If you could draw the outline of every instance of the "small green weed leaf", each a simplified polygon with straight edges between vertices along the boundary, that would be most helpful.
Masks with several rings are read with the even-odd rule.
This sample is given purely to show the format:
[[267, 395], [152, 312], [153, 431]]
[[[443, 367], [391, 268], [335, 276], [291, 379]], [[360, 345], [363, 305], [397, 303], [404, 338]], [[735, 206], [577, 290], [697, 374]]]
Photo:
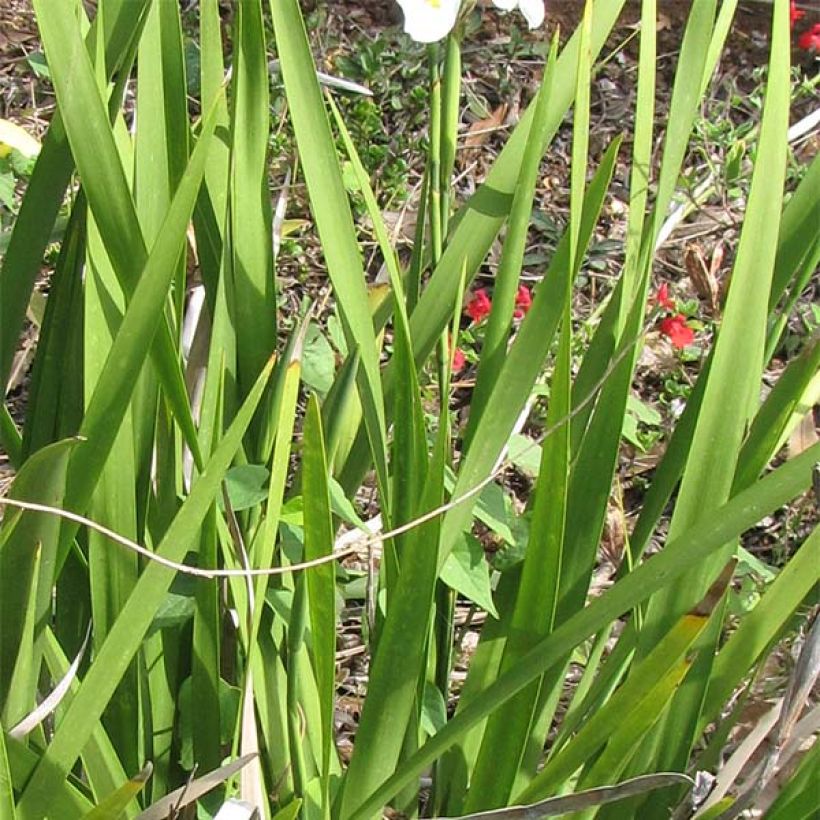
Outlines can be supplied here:
[[521, 434], [514, 434], [510, 439], [508, 447], [508, 457], [515, 466], [531, 477], [537, 477], [539, 472], [542, 447], [529, 437]]
[[273, 816], [273, 820], [296, 820], [299, 814], [303, 801], [297, 798], [288, 804]]
[[333, 383], [335, 372], [335, 357], [332, 347], [320, 330], [315, 324], [311, 324], [308, 329], [302, 356], [302, 380], [306, 385], [322, 395], [326, 395]]
[[420, 723], [422, 729], [431, 737], [447, 723], [447, 710], [444, 698], [439, 688], [428, 681], [424, 686]]
[[27, 63], [34, 73], [36, 77], [50, 79], [51, 73], [45, 56], [42, 51], [35, 51], [28, 55], [26, 59]]
[[7, 168], [8, 164], [6, 160], [2, 160], [0, 167], [0, 203], [11, 212], [14, 208], [14, 196], [16, 181], [15, 177], [12, 171]]
[[163, 629], [182, 626], [192, 618], [196, 608], [196, 602], [193, 595], [185, 595], [176, 593], [172, 591], [167, 596], [156, 612], [151, 626], [147, 634], [147, 638]]
[[304, 504], [302, 496], [296, 496], [285, 503], [282, 507], [280, 518], [280, 523], [302, 527], [304, 519]]
[[500, 485], [492, 483], [484, 488], [480, 495], [474, 512], [477, 519], [483, 523], [508, 544], [513, 546], [516, 542], [511, 523], [514, 517], [510, 508], [509, 500]]
[[662, 421], [662, 416], [655, 408], [643, 402], [635, 394], [630, 394], [627, 401], [622, 432], [623, 437], [631, 444], [642, 452], [646, 452], [646, 445], [645, 440], [640, 433], [642, 428], [658, 428]]
[[489, 566], [485, 557], [483, 548], [478, 540], [470, 534], [465, 535], [456, 541], [441, 570], [440, 577], [443, 582], [491, 614], [495, 618], [499, 617], [492, 598], [489, 573]]
[[362, 529], [366, 529], [366, 525], [359, 516], [350, 500], [347, 498], [341, 485], [334, 478], [329, 478], [328, 485], [331, 509], [334, 514], [338, 516], [346, 523]]
[[[270, 475], [269, 470], [263, 465], [244, 464], [232, 467], [227, 473], [225, 479], [225, 485], [231, 507], [235, 512], [245, 510], [258, 505], [267, 498], [268, 491], [266, 485]], [[222, 499], [219, 500], [220, 509], [224, 509]]]

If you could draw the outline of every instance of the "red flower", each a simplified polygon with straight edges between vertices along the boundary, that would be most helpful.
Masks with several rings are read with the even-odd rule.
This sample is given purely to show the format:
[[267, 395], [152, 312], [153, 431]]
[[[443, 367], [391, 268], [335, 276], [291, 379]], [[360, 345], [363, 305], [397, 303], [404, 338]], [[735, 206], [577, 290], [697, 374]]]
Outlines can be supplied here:
[[453, 354], [452, 365], [452, 370], [455, 374], [459, 372], [466, 366], [466, 359], [464, 353], [460, 348], [456, 348]]
[[668, 285], [666, 283], [662, 283], [658, 289], [655, 298], [655, 302], [661, 307], [668, 310], [675, 310], [675, 301], [669, 297]]
[[691, 344], [694, 339], [694, 331], [687, 325], [685, 316], [677, 313], [676, 315], [667, 317], [661, 321], [659, 327], [662, 334], [668, 337], [671, 343], [674, 347], [682, 349]]
[[530, 290], [524, 285], [520, 285], [517, 291], [515, 302], [514, 318], [520, 319], [524, 317], [529, 310], [532, 304], [532, 298]]
[[815, 23], [812, 28], [802, 33], [798, 39], [798, 46], [802, 49], [810, 51], [820, 52], [820, 23]]
[[790, 7], [790, 24], [793, 29], [795, 23], [804, 17], [805, 17], [805, 11], [798, 9], [795, 0], [791, 0]]
[[465, 311], [472, 321], [477, 324], [487, 317], [491, 310], [491, 301], [484, 289], [479, 289], [474, 294], [466, 306]]

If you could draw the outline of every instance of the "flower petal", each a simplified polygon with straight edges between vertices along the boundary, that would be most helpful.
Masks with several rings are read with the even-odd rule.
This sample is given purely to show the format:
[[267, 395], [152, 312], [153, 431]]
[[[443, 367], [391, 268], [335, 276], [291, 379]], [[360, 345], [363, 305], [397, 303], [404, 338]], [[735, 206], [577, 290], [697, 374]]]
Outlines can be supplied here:
[[518, 5], [519, 9], [527, 21], [530, 29], [538, 28], [543, 24], [545, 16], [545, 8], [543, 0], [519, 0]]
[[460, 0], [397, 0], [402, 9], [404, 16], [404, 30], [413, 40], [423, 43], [437, 42], [446, 36], [454, 27], [459, 10]]

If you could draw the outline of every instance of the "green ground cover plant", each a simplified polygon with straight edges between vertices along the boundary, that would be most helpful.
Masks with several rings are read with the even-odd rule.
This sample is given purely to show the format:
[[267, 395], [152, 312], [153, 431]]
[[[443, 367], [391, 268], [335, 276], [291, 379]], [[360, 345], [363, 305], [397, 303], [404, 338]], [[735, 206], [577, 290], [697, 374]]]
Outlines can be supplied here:
[[[769, 56], [754, 124], [727, 134], [703, 122], [702, 107], [736, 11], [737, 0], [693, 0], [682, 35], [669, 108], [657, 124], [658, 4], [641, 0], [632, 130], [592, 153], [591, 90], [625, 0], [588, 0], [576, 32], [541, 49], [542, 79], [476, 192], [462, 201], [454, 185], [464, 93], [462, 47], [493, 6], [447, 0], [402, 0], [406, 29], [427, 45], [411, 110], [428, 118], [419, 210], [411, 253], [400, 254], [382, 209], [409, 196], [405, 158], [390, 157], [379, 136], [376, 104], [318, 71], [298, 0], [239, 0], [227, 19], [218, 0], [200, 0], [194, 53], [177, 2], [99, 0], [92, 18], [79, 0], [33, 0], [56, 107], [14, 219], [0, 269], [0, 376], [6, 385], [56, 225], [61, 242], [48, 286], [23, 416], [0, 406], [0, 441], [15, 471], [0, 528], [0, 818], [263, 817], [350, 820], [384, 816], [652, 818], [733, 816], [762, 805], [771, 817], [812, 817], [818, 762], [815, 686], [820, 630], [815, 619], [820, 546], [816, 525], [772, 567], [744, 549], [743, 535], [786, 505], [809, 507], [817, 493], [820, 443], [785, 447], [819, 398], [817, 322], [792, 323], [820, 260], [820, 158], [799, 166], [789, 149], [793, 3], [772, 3]], [[698, 205], [684, 164], [692, 148], [709, 147], [709, 190], [732, 198], [740, 228], [725, 287], [708, 322], [655, 278], [655, 262], [675, 216]], [[663, 417], [631, 391], [646, 340], [654, 332], [672, 355], [699, 365], [693, 384], [663, 386], [682, 405], [660, 459], [643, 482], [640, 514], [629, 529], [613, 582], [602, 589], [594, 581], [623, 446], [651, 450], [662, 440]], [[570, 114], [569, 213], [536, 283], [522, 280], [541, 165]], [[729, 774], [730, 737], [769, 658], [782, 645], [796, 648], [793, 671], [770, 715], [766, 752], [743, 780]], [[619, 273], [591, 315], [577, 316], [576, 297], [602, 250], [592, 245], [620, 161], [627, 213]], [[338, 649], [344, 620], [354, 622], [368, 665], [351, 745], [341, 744]], [[320, 247], [324, 288], [289, 293], [278, 274], [308, 240]], [[467, 600], [471, 618], [486, 617], [462, 680], [456, 686], [457, 605]], [[511, 464], [531, 482], [525, 506], [514, 510], [503, 484]], [[363, 222], [385, 269], [376, 286], [365, 275]], [[541, 2], [495, 2], [535, 27], [544, 19]], [[360, 81], [378, 75], [379, 50], [369, 47], [353, 62]], [[289, 186], [299, 183], [309, 211], [288, 220]], [[500, 242], [491, 291], [475, 277]], [[272, 165], [287, 169], [288, 184], [271, 194]]]

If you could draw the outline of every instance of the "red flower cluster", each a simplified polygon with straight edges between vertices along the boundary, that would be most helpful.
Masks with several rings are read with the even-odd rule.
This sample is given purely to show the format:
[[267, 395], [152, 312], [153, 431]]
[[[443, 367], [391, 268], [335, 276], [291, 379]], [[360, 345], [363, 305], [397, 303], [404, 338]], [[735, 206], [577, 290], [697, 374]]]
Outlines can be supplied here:
[[[815, 23], [808, 29], [800, 34], [797, 40], [797, 44], [800, 49], [820, 53], [820, 23]], [[796, 23], [806, 16], [806, 12], [798, 8], [795, 0], [791, 0], [790, 5], [790, 25], [793, 30]]]
[[[485, 289], [481, 288], [475, 291], [465, 308], [465, 312], [471, 319], [473, 323], [478, 324], [488, 316], [492, 307], [492, 303]], [[520, 285], [516, 294], [514, 316], [517, 320], [523, 318], [529, 310], [532, 304], [532, 296], [530, 290], [524, 285]]]
[[489, 315], [492, 306], [491, 301], [483, 287], [475, 292], [465, 308], [465, 312], [476, 325]]
[[655, 298], [656, 303], [661, 307], [668, 310], [675, 310], [675, 301], [669, 297], [668, 285], [666, 283], [662, 283], [657, 292]]
[[668, 311], [674, 311], [673, 315], [667, 316], [661, 320], [658, 327], [661, 333], [668, 338], [674, 347], [682, 349], [691, 344], [694, 339], [694, 330], [688, 326], [685, 316], [677, 312], [676, 302], [670, 297], [667, 283], [663, 283], [658, 289], [654, 298], [655, 303], [661, 308]]
[[800, 35], [797, 42], [799, 47], [805, 50], [820, 53], [820, 23], [815, 23], [812, 27]]
[[686, 324], [686, 318], [681, 314], [674, 314], [676, 315], [666, 317], [660, 322], [659, 327], [662, 334], [668, 337], [672, 345], [677, 348], [682, 349], [686, 347], [692, 343], [694, 339], [694, 331]]
[[515, 302], [514, 318], [520, 319], [524, 317], [529, 310], [532, 304], [532, 296], [530, 290], [524, 285], [520, 285], [517, 291]]
[[466, 356], [460, 348], [456, 348], [453, 354], [452, 365], [452, 370], [455, 374], [459, 372], [466, 366]]

